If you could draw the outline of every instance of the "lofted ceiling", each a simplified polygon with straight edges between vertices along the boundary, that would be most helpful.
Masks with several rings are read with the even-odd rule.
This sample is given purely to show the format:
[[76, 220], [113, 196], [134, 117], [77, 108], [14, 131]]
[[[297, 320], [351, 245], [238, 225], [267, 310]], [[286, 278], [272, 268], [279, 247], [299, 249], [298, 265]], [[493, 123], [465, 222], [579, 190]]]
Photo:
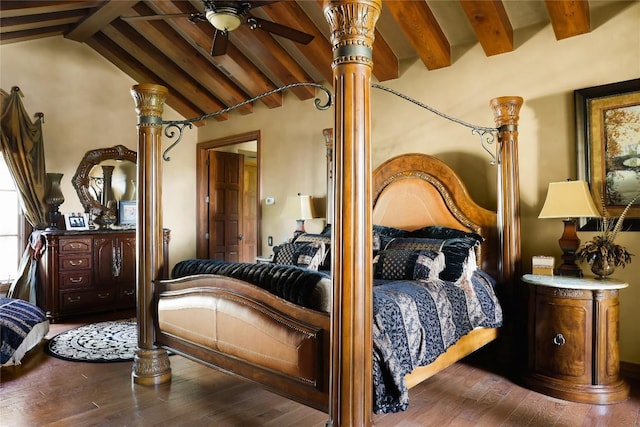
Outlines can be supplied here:
[[[203, 2], [198, 0], [29, 1], [2, 0], [0, 4], [0, 43], [5, 44], [58, 36], [86, 44], [136, 81], [158, 83], [169, 87], [170, 95], [167, 103], [184, 117], [197, 117], [241, 102], [286, 84], [312, 81], [320, 83], [332, 80], [331, 62], [332, 58], [328, 26], [323, 15], [322, 0], [268, 1], [250, 11], [253, 16], [291, 27], [314, 36], [310, 44], [302, 45], [276, 35], [244, 25], [229, 33], [227, 50], [224, 55], [212, 56], [211, 51], [215, 29], [206, 21], [193, 23], [185, 17], [158, 19], [135, 19], [131, 17], [165, 14], [204, 13]], [[594, 9], [608, 4], [625, 2], [573, 0], [384, 0], [382, 13], [377, 26], [373, 54], [375, 80], [382, 82], [399, 78], [404, 60], [420, 60], [428, 71], [450, 66], [455, 62], [454, 47], [480, 43], [487, 56], [499, 55], [517, 49], [513, 34], [518, 30], [551, 23], [556, 39], [560, 40], [593, 31], [590, 16]], [[275, 93], [258, 100], [269, 108], [282, 106], [283, 93]], [[313, 87], [299, 87], [291, 90], [300, 100], [316, 97]], [[241, 115], [253, 112], [253, 104], [249, 103], [237, 110]], [[226, 120], [229, 114], [222, 114], [216, 120]]]

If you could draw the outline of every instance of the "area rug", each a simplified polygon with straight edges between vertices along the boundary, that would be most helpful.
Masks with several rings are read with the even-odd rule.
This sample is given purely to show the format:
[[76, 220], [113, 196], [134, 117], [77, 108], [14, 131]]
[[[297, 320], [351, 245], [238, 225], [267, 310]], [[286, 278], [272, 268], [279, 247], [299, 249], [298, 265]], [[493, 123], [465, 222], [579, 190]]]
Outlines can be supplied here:
[[78, 327], [61, 333], [52, 338], [46, 347], [47, 352], [54, 357], [71, 361], [88, 362], [115, 362], [132, 361], [137, 344], [137, 329], [136, 318], [122, 320], [99, 322]]

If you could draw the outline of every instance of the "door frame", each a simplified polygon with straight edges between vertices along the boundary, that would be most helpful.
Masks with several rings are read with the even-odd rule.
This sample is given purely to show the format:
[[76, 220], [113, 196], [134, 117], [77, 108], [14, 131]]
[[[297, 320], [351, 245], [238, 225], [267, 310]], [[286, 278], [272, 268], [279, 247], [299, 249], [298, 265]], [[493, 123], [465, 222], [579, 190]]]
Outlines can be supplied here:
[[208, 151], [215, 148], [249, 142], [256, 141], [257, 173], [256, 222], [256, 247], [260, 249], [262, 245], [261, 238], [261, 178], [261, 142], [260, 131], [256, 130], [240, 134], [198, 143], [196, 149], [196, 233], [196, 257], [203, 258], [207, 256], [208, 252], [208, 242], [204, 234], [208, 231], [208, 205], [205, 198], [208, 194], [208, 189], [205, 185], [206, 180], [202, 180], [203, 174], [209, 169], [206, 163], [208, 156]]

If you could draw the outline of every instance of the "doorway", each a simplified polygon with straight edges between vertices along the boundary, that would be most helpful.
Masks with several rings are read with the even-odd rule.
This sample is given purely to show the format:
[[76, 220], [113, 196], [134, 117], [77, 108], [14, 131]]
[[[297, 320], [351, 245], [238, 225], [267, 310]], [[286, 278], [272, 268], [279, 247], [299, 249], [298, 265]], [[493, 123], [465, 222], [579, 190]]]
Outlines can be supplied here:
[[196, 166], [197, 186], [197, 241], [196, 254], [198, 258], [218, 259], [226, 261], [255, 262], [260, 244], [260, 189], [259, 185], [260, 169], [260, 131], [246, 133], [197, 144], [197, 162]]

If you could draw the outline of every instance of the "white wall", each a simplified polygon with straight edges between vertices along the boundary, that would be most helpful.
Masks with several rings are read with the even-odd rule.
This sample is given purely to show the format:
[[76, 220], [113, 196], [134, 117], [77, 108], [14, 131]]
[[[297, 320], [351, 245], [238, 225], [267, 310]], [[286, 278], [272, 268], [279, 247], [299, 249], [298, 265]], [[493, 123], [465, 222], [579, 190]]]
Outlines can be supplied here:
[[[549, 25], [524, 30], [515, 35], [516, 51], [487, 58], [479, 45], [467, 46], [453, 51], [453, 66], [433, 71], [426, 70], [419, 60], [403, 63], [401, 77], [385, 84], [442, 111], [471, 123], [492, 126], [493, 118], [487, 103], [492, 97], [507, 95], [520, 95], [526, 100], [520, 114], [520, 174], [523, 239], [523, 264], [526, 272], [533, 254], [561, 255], [557, 242], [562, 230], [562, 221], [536, 219], [545, 197], [548, 182], [576, 178], [575, 121], [573, 102], [573, 90], [640, 77], [640, 2], [604, 6], [591, 17], [593, 32], [557, 42]], [[45, 112], [45, 135], [48, 170], [65, 172], [63, 188], [68, 201], [61, 208], [67, 211], [80, 208], [69, 180], [85, 150], [118, 144], [135, 148], [135, 115], [129, 93], [132, 81], [87, 47], [59, 38], [0, 46], [2, 59], [0, 81], [4, 90], [19, 84], [25, 93], [24, 102], [30, 112]], [[333, 111], [316, 111], [312, 101], [301, 102], [291, 93], [285, 94], [283, 107], [269, 110], [257, 102], [253, 114], [242, 116], [233, 113], [227, 122], [211, 122], [195, 131], [187, 131], [187, 141], [171, 153], [172, 161], [165, 164], [164, 198], [171, 201], [165, 207], [165, 225], [172, 229], [171, 252], [172, 263], [195, 254], [195, 139], [205, 141], [260, 129], [262, 137], [262, 197], [275, 196], [276, 204], [262, 208], [262, 238], [272, 234], [276, 243], [286, 240], [295, 226], [279, 217], [279, 210], [287, 196], [301, 192], [318, 197], [325, 196], [325, 153], [322, 129], [333, 126]], [[452, 165], [468, 184], [470, 193], [485, 207], [495, 208], [495, 169], [489, 165], [489, 158], [466, 128], [451, 124], [385, 92], [374, 90], [372, 97], [374, 167], [390, 156], [410, 152], [436, 154]], [[637, 255], [631, 265], [614, 275], [630, 282], [630, 288], [621, 291], [621, 360], [640, 364], [640, 336], [635, 330], [640, 318], [636, 305], [640, 298], [640, 280], [637, 273], [640, 263], [640, 233], [620, 233], [619, 242]], [[578, 233], [583, 240], [590, 238], [590, 233]], [[613, 17], [603, 24], [602, 15]], [[165, 119], [176, 114], [168, 109]]]

